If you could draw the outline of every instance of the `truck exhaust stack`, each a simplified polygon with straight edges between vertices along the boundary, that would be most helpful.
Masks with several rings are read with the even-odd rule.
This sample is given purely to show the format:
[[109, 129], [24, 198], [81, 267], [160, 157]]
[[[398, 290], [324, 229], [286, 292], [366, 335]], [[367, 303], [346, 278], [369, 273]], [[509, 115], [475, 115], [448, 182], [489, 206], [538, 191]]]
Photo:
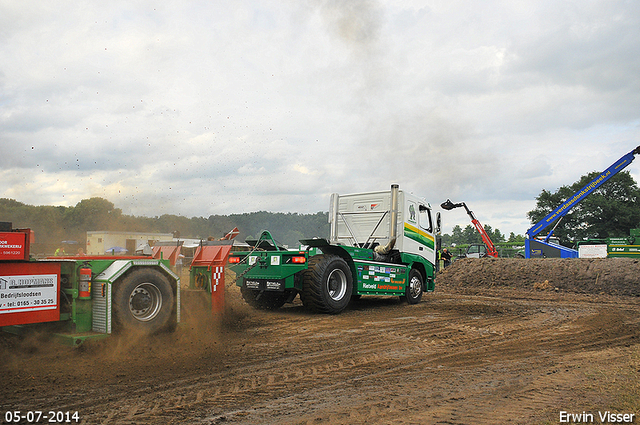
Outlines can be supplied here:
[[391, 187], [391, 202], [390, 219], [389, 242], [384, 246], [376, 246], [375, 250], [376, 254], [385, 255], [389, 254], [395, 245], [397, 237], [397, 230], [398, 208], [398, 199], [399, 185], [393, 184]]

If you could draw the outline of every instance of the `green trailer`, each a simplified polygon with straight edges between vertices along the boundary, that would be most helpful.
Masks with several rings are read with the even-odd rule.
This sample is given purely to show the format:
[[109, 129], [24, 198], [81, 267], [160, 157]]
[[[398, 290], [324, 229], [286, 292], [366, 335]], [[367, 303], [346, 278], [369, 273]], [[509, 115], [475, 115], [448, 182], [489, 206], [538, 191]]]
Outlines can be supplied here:
[[29, 229], [11, 229], [11, 223], [0, 223], [0, 302], [0, 328], [5, 332], [20, 333], [33, 326], [48, 326], [54, 335], [70, 345], [79, 345], [87, 339], [105, 338], [115, 331], [130, 331], [143, 334], [150, 334], [173, 328], [180, 320], [180, 278], [171, 270], [169, 260], [157, 259], [145, 256], [69, 256], [32, 259], [29, 252], [32, 234]]
[[635, 258], [640, 258], [640, 229], [630, 229], [630, 236], [621, 238], [607, 238], [607, 256], [610, 257]]
[[630, 235], [626, 237], [613, 237], [602, 239], [591, 239], [579, 242], [578, 246], [584, 250], [587, 247], [601, 247], [602, 254], [599, 256], [611, 258], [640, 258], [640, 229], [630, 229]]
[[352, 298], [367, 295], [399, 296], [411, 304], [419, 303], [424, 292], [432, 292], [435, 286], [436, 256], [435, 235], [439, 232], [440, 214], [434, 214], [430, 205], [423, 199], [403, 191], [393, 184], [390, 191], [372, 192], [331, 196], [329, 218], [331, 233], [329, 238], [302, 239], [300, 249], [288, 249], [279, 245], [268, 231], [263, 231], [258, 239], [245, 241], [252, 247], [250, 251], [230, 253], [228, 262], [231, 269], [236, 273], [236, 281], [246, 302], [259, 309], [276, 309], [299, 296], [305, 306], [317, 312], [333, 314], [342, 312]]

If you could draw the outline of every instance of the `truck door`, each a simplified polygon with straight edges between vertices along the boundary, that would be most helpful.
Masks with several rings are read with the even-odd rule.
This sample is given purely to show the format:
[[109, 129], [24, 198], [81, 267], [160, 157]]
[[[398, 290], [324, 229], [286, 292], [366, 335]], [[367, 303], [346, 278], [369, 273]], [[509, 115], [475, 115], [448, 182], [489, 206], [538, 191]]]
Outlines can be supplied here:
[[434, 225], [431, 210], [427, 205], [420, 203], [418, 206], [419, 225], [420, 231], [423, 236], [421, 243], [424, 245], [419, 247], [419, 255], [431, 262], [433, 264], [435, 264], [435, 250]]
[[404, 253], [417, 255], [434, 264], [435, 262], [435, 238], [433, 234], [434, 224], [430, 208], [424, 203], [417, 199], [407, 199], [405, 203], [404, 221], [404, 233], [401, 245], [397, 248]]

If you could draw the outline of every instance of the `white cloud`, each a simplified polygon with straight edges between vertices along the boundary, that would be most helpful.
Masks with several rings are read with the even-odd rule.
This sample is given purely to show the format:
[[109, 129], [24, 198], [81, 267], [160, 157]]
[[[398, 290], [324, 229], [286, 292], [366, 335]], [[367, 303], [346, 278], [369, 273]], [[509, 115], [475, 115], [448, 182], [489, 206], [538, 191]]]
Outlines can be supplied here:
[[[260, 210], [310, 212], [328, 210], [329, 194], [377, 190], [396, 183], [438, 205], [448, 198], [473, 205], [481, 221], [504, 232], [524, 233], [528, 225], [526, 217], [540, 191], [570, 184], [589, 171], [603, 169], [639, 144], [640, 100], [640, 5], [622, 1], [593, 1], [582, 4], [564, 1], [496, 2], [471, 5], [467, 2], [411, 2], [312, 0], [305, 2], [180, 2], [155, 4], [122, 2], [76, 4], [23, 2], [1, 3], [0, 17], [0, 195], [31, 204], [72, 205], [93, 195], [107, 198], [128, 214], [155, 216], [166, 213], [203, 216]], [[468, 223], [464, 216], [453, 221], [447, 212], [444, 226]], [[640, 173], [635, 162], [628, 168], [638, 182]]]

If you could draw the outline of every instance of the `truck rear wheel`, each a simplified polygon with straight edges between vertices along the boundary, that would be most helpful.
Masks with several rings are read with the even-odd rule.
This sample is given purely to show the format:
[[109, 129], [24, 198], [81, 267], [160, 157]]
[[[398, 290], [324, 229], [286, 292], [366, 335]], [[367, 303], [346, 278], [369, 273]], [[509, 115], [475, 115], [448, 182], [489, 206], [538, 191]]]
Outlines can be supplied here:
[[419, 303], [422, 297], [423, 293], [423, 287], [424, 282], [421, 273], [415, 269], [411, 269], [409, 276], [409, 280], [406, 289], [404, 297], [409, 304], [415, 304]]
[[241, 289], [241, 293], [245, 301], [250, 305], [255, 308], [263, 310], [274, 310], [283, 306], [291, 295], [291, 290], [286, 290], [283, 292], [275, 292], [263, 291], [248, 289], [243, 286]]
[[159, 270], [144, 268], [133, 270], [122, 279], [114, 284], [113, 311], [113, 319], [116, 330], [131, 330], [149, 334], [155, 333], [169, 327], [175, 300], [173, 288], [167, 277]]
[[303, 279], [303, 301], [305, 305], [318, 312], [332, 314], [336, 314], [342, 312], [349, 304], [353, 290], [353, 283], [351, 271], [347, 263], [340, 257], [333, 255], [317, 255], [310, 258], [308, 270], [305, 273]]

